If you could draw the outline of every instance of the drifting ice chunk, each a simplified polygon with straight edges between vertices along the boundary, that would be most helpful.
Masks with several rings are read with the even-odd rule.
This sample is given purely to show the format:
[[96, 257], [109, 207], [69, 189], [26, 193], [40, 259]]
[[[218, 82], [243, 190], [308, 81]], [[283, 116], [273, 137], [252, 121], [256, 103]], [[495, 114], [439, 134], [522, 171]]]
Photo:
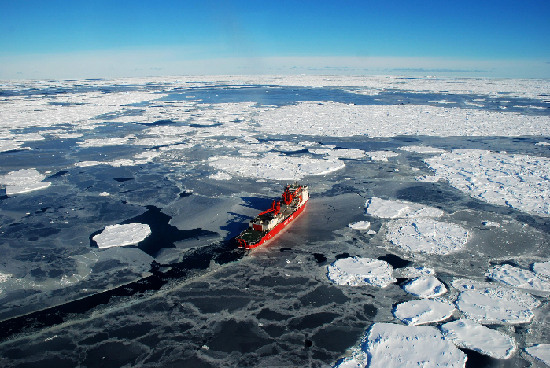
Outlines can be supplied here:
[[297, 180], [309, 175], [325, 175], [341, 169], [345, 167], [344, 162], [337, 159], [315, 159], [307, 157], [288, 156], [280, 155], [273, 153], [268, 153], [263, 157], [252, 160], [245, 157], [232, 157], [226, 156], [218, 157], [214, 157], [209, 160], [209, 165], [230, 175], [237, 176], [262, 179], [287, 180]]
[[358, 222], [357, 222], [349, 224], [349, 227], [355, 230], [369, 230], [371, 225], [371, 223], [367, 221], [360, 221]]
[[433, 207], [425, 206], [420, 204], [404, 201], [386, 200], [376, 197], [368, 199], [365, 205], [367, 214], [375, 217], [391, 219], [415, 217], [440, 217], [445, 213], [441, 210]]
[[533, 271], [538, 275], [550, 278], [550, 261], [546, 262], [538, 262], [533, 264]]
[[408, 325], [418, 325], [435, 322], [443, 321], [452, 316], [453, 312], [456, 310], [454, 306], [448, 303], [434, 300], [411, 300], [397, 305], [393, 313], [395, 317], [401, 320]]
[[122, 225], [117, 224], [106, 226], [102, 233], [95, 235], [92, 239], [97, 243], [99, 248], [104, 248], [117, 247], [137, 244], [151, 234], [151, 231], [149, 225], [140, 223], [131, 223]]
[[548, 175], [550, 171], [550, 158], [524, 155], [511, 155], [503, 153], [496, 153], [484, 150], [463, 149], [450, 152], [425, 160], [425, 162], [436, 172], [436, 176], [446, 179], [454, 187], [474, 197], [496, 205], [507, 206], [537, 215], [550, 216], [550, 179]]
[[42, 182], [46, 175], [41, 174], [35, 169], [21, 169], [23, 170], [13, 171], [0, 177], [0, 184], [6, 184], [6, 194], [10, 195], [30, 192], [32, 191], [46, 188], [50, 186], [51, 182]]
[[439, 296], [447, 292], [447, 289], [443, 283], [433, 276], [421, 276], [409, 282], [402, 287], [407, 292], [413, 295], [417, 296], [421, 298], [431, 298]]
[[356, 257], [341, 259], [337, 260], [327, 267], [328, 272], [327, 277], [333, 282], [340, 285], [350, 285], [354, 286], [363, 285], [369, 285], [381, 287], [385, 287], [393, 282], [398, 281], [392, 275], [393, 268], [386, 262], [381, 260]]
[[426, 218], [414, 219], [402, 219], [393, 221], [388, 224], [388, 230], [386, 234], [387, 239], [400, 248], [406, 251], [432, 254], [445, 255], [462, 249], [468, 241], [468, 231], [460, 226], [455, 224], [448, 223]]
[[533, 310], [541, 303], [528, 293], [518, 290], [501, 287], [488, 283], [473, 282], [463, 279], [458, 279], [452, 282], [454, 287], [462, 291], [459, 295], [455, 303], [458, 309], [463, 312], [466, 317], [482, 324], [517, 324], [530, 322], [534, 316]]
[[434, 275], [435, 273], [434, 269], [422, 266], [416, 267], [409, 266], [398, 270], [396, 270], [399, 274], [398, 278], [399, 277], [406, 278], [414, 278], [424, 276]]
[[507, 359], [512, 356], [516, 349], [516, 345], [514, 339], [500, 332], [481, 325], [473, 321], [466, 319], [446, 323], [440, 327], [446, 339], [453, 341], [459, 347], [476, 351], [482, 354], [490, 356], [496, 359]]
[[550, 366], [550, 344], [540, 344], [524, 349], [526, 350], [528, 354]]
[[389, 158], [394, 157], [399, 155], [400, 154], [390, 151], [369, 151], [371, 152], [366, 152], [366, 155], [370, 157], [371, 160], [376, 161], [380, 161], [387, 162]]
[[398, 367], [402, 368], [413, 367], [464, 367], [466, 362], [466, 355], [450, 342], [444, 339], [440, 331], [433, 327], [423, 326], [404, 326], [388, 323], [375, 323], [370, 330], [364, 348], [371, 359], [368, 367]]
[[535, 273], [529, 270], [526, 270], [506, 264], [494, 266], [485, 275], [489, 278], [511, 286], [519, 288], [543, 291], [550, 291], [550, 280], [539, 276]]

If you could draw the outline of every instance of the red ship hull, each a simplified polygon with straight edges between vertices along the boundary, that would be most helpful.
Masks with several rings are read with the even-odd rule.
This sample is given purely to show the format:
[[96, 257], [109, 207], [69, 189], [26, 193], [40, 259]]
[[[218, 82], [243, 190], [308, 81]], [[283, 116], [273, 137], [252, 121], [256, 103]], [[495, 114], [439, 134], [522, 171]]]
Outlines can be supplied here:
[[288, 225], [301, 214], [304, 210], [307, 202], [300, 207], [291, 215], [286, 219], [270, 231], [264, 236], [261, 239], [258, 243], [254, 244], [246, 244], [245, 249], [252, 249], [262, 245], [271, 240]]

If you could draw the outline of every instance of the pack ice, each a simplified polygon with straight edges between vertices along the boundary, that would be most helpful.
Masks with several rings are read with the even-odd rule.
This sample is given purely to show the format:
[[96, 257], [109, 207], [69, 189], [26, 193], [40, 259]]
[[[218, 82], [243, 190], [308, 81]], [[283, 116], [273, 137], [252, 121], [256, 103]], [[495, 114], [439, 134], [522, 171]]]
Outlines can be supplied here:
[[453, 312], [457, 309], [451, 304], [446, 302], [434, 300], [412, 300], [397, 305], [393, 313], [395, 317], [399, 319], [408, 325], [420, 325], [428, 323], [439, 322], [447, 319], [452, 316]]
[[382, 288], [398, 280], [392, 277], [393, 268], [387, 262], [380, 260], [367, 258], [353, 257], [342, 259], [337, 260], [327, 267], [327, 275], [328, 279], [337, 284], [342, 285], [350, 285], [352, 286], [367, 285], [377, 286]]
[[118, 224], [106, 226], [104, 230], [99, 234], [95, 235], [92, 239], [97, 243], [99, 248], [104, 248], [117, 247], [136, 244], [148, 237], [151, 233], [149, 225], [140, 223], [131, 223], [122, 225]]
[[550, 170], [550, 158], [515, 154], [499, 153], [476, 149], [460, 149], [424, 160], [435, 172], [436, 177], [445, 179], [454, 187], [474, 197], [493, 204], [510, 207], [533, 214], [543, 216], [550, 216], [550, 178], [548, 174]]
[[12, 171], [7, 174], [0, 177], [0, 184], [4, 184], [6, 187], [6, 194], [9, 195], [25, 193], [46, 188], [50, 186], [51, 182], [43, 182], [46, 176], [40, 173], [35, 169], [22, 169], [17, 171]]
[[447, 367], [452, 368], [465, 367], [467, 356], [452, 343], [444, 338], [439, 330], [433, 327], [425, 326], [405, 326], [389, 323], [375, 323], [370, 329], [362, 344], [362, 348], [351, 357], [344, 360], [336, 366], [341, 368], [362, 367], [382, 368], [395, 367], [405, 368], [422, 367], [426, 368], [437, 367]]

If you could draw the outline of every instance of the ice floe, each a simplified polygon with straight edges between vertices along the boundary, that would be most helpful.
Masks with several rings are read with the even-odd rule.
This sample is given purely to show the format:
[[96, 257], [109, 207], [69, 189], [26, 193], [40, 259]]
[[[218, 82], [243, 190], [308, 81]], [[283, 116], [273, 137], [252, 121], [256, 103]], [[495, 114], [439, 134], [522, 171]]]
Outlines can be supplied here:
[[122, 225], [118, 224], [106, 226], [104, 230], [99, 234], [95, 235], [92, 239], [96, 242], [99, 248], [106, 248], [117, 247], [136, 244], [148, 237], [151, 233], [149, 225], [141, 223], [131, 223]]
[[550, 127], [545, 116], [532, 116], [511, 112], [500, 112], [452, 107], [445, 107], [418, 105], [352, 105], [335, 102], [325, 102], [321, 103], [309, 101], [260, 112], [254, 119], [259, 124], [258, 131], [269, 134], [282, 134], [297, 131], [305, 135], [343, 137], [362, 135], [370, 137], [392, 137], [402, 135], [449, 136], [521, 136], [525, 135], [544, 136], [550, 135]]
[[518, 324], [530, 322], [534, 316], [534, 309], [540, 305], [540, 302], [528, 293], [516, 289], [512, 289], [496, 285], [491, 283], [477, 282], [465, 279], [457, 279], [452, 282], [453, 287], [461, 291], [455, 303], [458, 309], [468, 318], [482, 324]]
[[288, 180], [298, 180], [310, 175], [325, 175], [341, 169], [345, 167], [344, 162], [336, 159], [315, 159], [307, 157], [285, 156], [274, 153], [269, 153], [260, 158], [254, 158], [223, 156], [212, 157], [209, 161], [209, 165], [216, 169], [231, 175], [245, 177], [261, 179]]
[[405, 251], [430, 254], [444, 255], [458, 251], [464, 248], [468, 240], [468, 231], [462, 227], [456, 224], [438, 221], [430, 218], [420, 218], [416, 219], [402, 219], [391, 221], [388, 225], [386, 235], [386, 239], [396, 246]]
[[550, 292], [550, 280], [544, 277], [540, 277], [537, 273], [507, 264], [497, 265], [488, 270], [485, 275], [490, 279], [497, 281], [510, 286], [519, 288]]
[[446, 302], [435, 300], [412, 300], [397, 305], [393, 313], [395, 317], [399, 319], [408, 325], [420, 325], [430, 323], [443, 321], [451, 317], [456, 308], [451, 304]]
[[465, 367], [467, 356], [451, 342], [445, 339], [437, 328], [426, 326], [406, 326], [389, 323], [375, 323], [369, 330], [360, 350], [351, 357], [344, 360], [336, 366], [340, 368], [359, 367], [377, 367], [381, 368], [394, 367], [406, 368], [419, 367], [429, 368], [434, 367], [447, 367], [451, 368]]
[[387, 162], [389, 158], [398, 156], [400, 154], [390, 151], [371, 151], [364, 153], [373, 161], [378, 161]]
[[0, 177], [0, 184], [6, 185], [6, 194], [9, 195], [25, 193], [46, 188], [50, 186], [52, 182], [46, 182], [42, 181], [47, 177], [34, 169], [23, 169], [16, 171], [12, 171], [7, 174]]
[[422, 266], [418, 266], [416, 267], [412, 266], [408, 266], [408, 267], [401, 268], [396, 270], [396, 273], [400, 274], [399, 275], [399, 277], [406, 278], [414, 278], [424, 276], [435, 275], [435, 271], [434, 269]]
[[496, 359], [507, 359], [511, 357], [516, 350], [516, 344], [513, 338], [498, 331], [481, 325], [473, 321], [466, 319], [462, 319], [455, 321], [446, 323], [440, 327], [446, 339], [453, 341], [459, 347], [476, 351], [482, 354], [490, 356]]
[[358, 221], [360, 222], [351, 223], [350, 222], [349, 227], [355, 230], [361, 230], [365, 231], [370, 229], [371, 223], [368, 221]]
[[422, 154], [441, 154], [445, 152], [446, 152], [446, 150], [438, 148], [426, 146], [422, 146], [414, 145], [412, 146], [407, 146], [401, 147], [398, 149], [405, 151]]
[[433, 276], [421, 276], [410, 281], [403, 285], [403, 289], [410, 294], [414, 295], [421, 298], [433, 298], [442, 295], [447, 292], [447, 289], [443, 283]]
[[444, 213], [442, 210], [432, 207], [410, 202], [394, 200], [385, 200], [377, 197], [373, 197], [365, 202], [366, 212], [368, 215], [381, 218], [392, 219], [416, 217], [441, 217]]
[[550, 278], [550, 261], [546, 261], [548, 262], [538, 262], [534, 263], [532, 267], [534, 272], [538, 275], [541, 276], [545, 277]]
[[349, 285], [353, 286], [366, 285], [378, 286], [383, 288], [396, 281], [392, 274], [393, 268], [387, 262], [380, 260], [367, 258], [353, 257], [342, 259], [337, 260], [327, 267], [327, 277], [333, 282], [340, 285]]
[[550, 366], [550, 344], [538, 344], [533, 346], [532, 346], [525, 349], [528, 354], [541, 361], [547, 365], [548, 366]]
[[470, 149], [460, 149], [424, 160], [435, 172], [436, 176], [445, 179], [454, 187], [476, 198], [498, 205], [506, 206], [530, 213], [545, 216], [550, 216], [550, 179], [548, 175], [550, 171], [550, 158], [533, 156], [490, 152], [486, 150]]

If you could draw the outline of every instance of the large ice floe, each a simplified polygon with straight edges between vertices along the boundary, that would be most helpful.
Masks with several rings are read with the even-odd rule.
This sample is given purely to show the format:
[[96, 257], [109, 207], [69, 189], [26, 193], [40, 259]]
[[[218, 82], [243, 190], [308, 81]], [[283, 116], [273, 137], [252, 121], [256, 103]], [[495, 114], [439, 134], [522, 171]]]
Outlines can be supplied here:
[[446, 323], [440, 327], [446, 339], [453, 341], [459, 347], [476, 351], [482, 354], [490, 356], [497, 359], [508, 359], [513, 355], [516, 349], [516, 344], [513, 338], [499, 331], [489, 328], [467, 319], [462, 319], [455, 321]]
[[345, 163], [337, 159], [317, 159], [306, 157], [299, 157], [279, 155], [275, 153], [269, 153], [262, 157], [252, 160], [246, 157], [236, 157], [226, 156], [212, 157], [209, 161], [209, 165], [218, 170], [230, 175], [261, 179], [288, 180], [298, 180], [309, 175], [325, 175], [341, 169], [345, 167]]
[[428, 326], [405, 326], [389, 323], [375, 323], [369, 330], [360, 348], [355, 351], [352, 357], [345, 359], [335, 366], [340, 368], [363, 367], [381, 368], [394, 367], [406, 368], [419, 367], [429, 368], [434, 367], [446, 367], [453, 368], [465, 367], [466, 361], [466, 355], [451, 342], [445, 339], [438, 329]]
[[376, 217], [390, 219], [425, 217], [440, 217], [445, 213], [441, 210], [433, 207], [411, 202], [392, 200], [387, 200], [377, 197], [373, 197], [366, 201], [365, 205], [367, 214]]
[[524, 289], [528, 289], [540, 291], [550, 292], [550, 279], [540, 276], [534, 272], [507, 264], [494, 266], [486, 272], [486, 277], [510, 286]]
[[106, 226], [104, 230], [99, 234], [95, 235], [92, 239], [96, 242], [99, 248], [106, 248], [117, 247], [136, 244], [148, 237], [151, 233], [149, 225], [141, 223], [131, 223], [122, 225], [118, 224]]
[[297, 104], [263, 111], [255, 119], [259, 124], [259, 131], [268, 134], [284, 134], [290, 131], [299, 131], [304, 135], [343, 137], [363, 135], [370, 137], [393, 137], [401, 135], [450, 136], [499, 136], [550, 135], [550, 127], [545, 116], [531, 116], [510, 112], [498, 112], [479, 110], [419, 105], [353, 105], [328, 101], [323, 103], [315, 102], [301, 102]]
[[530, 322], [534, 316], [534, 309], [540, 305], [540, 302], [528, 293], [515, 289], [499, 286], [492, 283], [481, 282], [477, 282], [465, 279], [455, 279], [452, 283], [453, 287], [459, 290], [460, 293], [455, 303], [458, 309], [468, 318], [482, 324], [518, 324]]
[[407, 292], [415, 296], [422, 298], [433, 298], [444, 294], [448, 291], [444, 284], [435, 277], [430, 275], [425, 276], [421, 276], [410, 281], [403, 285], [403, 289]]
[[17, 171], [12, 171], [7, 174], [0, 177], [0, 183], [6, 186], [6, 194], [9, 195], [25, 193], [46, 188], [50, 186], [51, 182], [42, 181], [47, 177], [34, 169], [22, 169]]
[[550, 344], [539, 344], [527, 348], [525, 349], [528, 354], [539, 360], [543, 362], [548, 366], [550, 366]]
[[460, 149], [424, 160], [435, 172], [436, 177], [445, 179], [454, 187], [474, 197], [493, 204], [511, 207], [529, 213], [544, 216], [550, 216], [550, 178], [548, 174], [550, 170], [550, 158], [515, 154], [499, 153], [476, 149]]
[[535, 262], [532, 267], [534, 272], [538, 275], [543, 277], [550, 278], [550, 261], [546, 261], [548, 262]]
[[395, 317], [399, 319], [407, 325], [420, 325], [430, 323], [443, 321], [451, 317], [456, 310], [455, 306], [447, 302], [435, 300], [411, 300], [397, 305], [393, 313]]
[[333, 282], [340, 285], [349, 285], [353, 286], [366, 285], [385, 287], [397, 280], [392, 276], [393, 268], [387, 262], [380, 260], [367, 258], [353, 257], [342, 259], [337, 260], [327, 267], [327, 277]]
[[393, 244], [404, 251], [418, 253], [445, 255], [458, 251], [464, 248], [468, 240], [468, 231], [462, 227], [456, 224], [439, 221], [429, 218], [419, 218], [417, 219], [401, 219], [389, 222], [386, 237], [392, 244]]

